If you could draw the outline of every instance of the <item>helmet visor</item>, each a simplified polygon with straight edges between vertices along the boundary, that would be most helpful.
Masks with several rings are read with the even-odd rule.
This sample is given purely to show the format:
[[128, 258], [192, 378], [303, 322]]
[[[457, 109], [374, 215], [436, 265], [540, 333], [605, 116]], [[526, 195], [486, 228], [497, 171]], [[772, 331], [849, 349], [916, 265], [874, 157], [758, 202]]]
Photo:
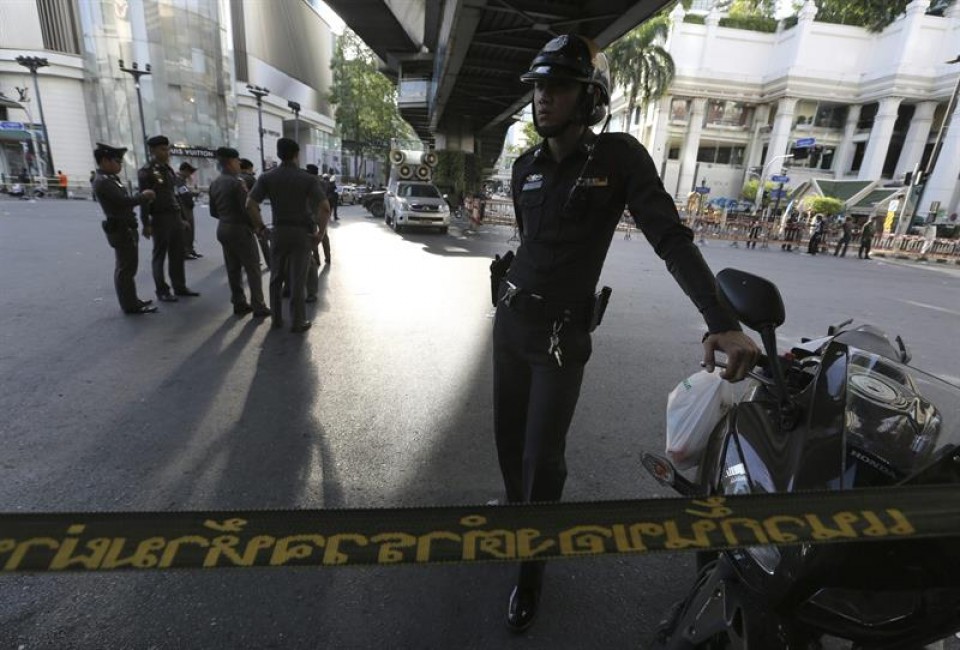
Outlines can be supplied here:
[[536, 65], [528, 71], [521, 75], [520, 80], [525, 83], [535, 83], [541, 80], [561, 80], [581, 82], [589, 82], [590, 78], [575, 70], [565, 66], [551, 65]]

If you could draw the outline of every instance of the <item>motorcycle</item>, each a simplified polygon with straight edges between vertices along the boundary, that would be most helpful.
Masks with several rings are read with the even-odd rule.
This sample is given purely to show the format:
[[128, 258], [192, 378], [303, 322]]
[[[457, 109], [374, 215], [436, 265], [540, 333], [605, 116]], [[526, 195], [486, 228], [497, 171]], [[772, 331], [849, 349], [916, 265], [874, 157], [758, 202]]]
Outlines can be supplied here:
[[[908, 365], [911, 355], [900, 336], [893, 343], [881, 330], [869, 325], [852, 326], [849, 320], [829, 328], [827, 336], [804, 340], [785, 354], [777, 354], [776, 330], [786, 319], [782, 299], [776, 286], [761, 277], [727, 268], [716, 275], [719, 287], [743, 324], [760, 334], [766, 355], [747, 381], [752, 382], [741, 401], [730, 408], [711, 432], [693, 479], [681, 475], [666, 458], [646, 453], [642, 463], [655, 479], [687, 497], [857, 489], [870, 486], [960, 484], [960, 389]], [[696, 583], [685, 598], [674, 605], [661, 624], [653, 647], [672, 649], [812, 649], [830, 638], [851, 641], [854, 648], [913, 649], [947, 638], [960, 629], [960, 538], [827, 545], [759, 546], [698, 555]]]

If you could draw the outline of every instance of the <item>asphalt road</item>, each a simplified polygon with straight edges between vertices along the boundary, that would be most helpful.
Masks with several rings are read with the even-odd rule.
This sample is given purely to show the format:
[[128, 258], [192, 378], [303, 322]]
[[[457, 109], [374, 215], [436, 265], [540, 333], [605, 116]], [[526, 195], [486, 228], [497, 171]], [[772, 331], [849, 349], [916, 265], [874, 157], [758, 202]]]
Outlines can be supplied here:
[[[205, 208], [197, 209], [199, 261], [188, 261], [188, 284], [203, 296], [160, 307], [158, 315], [131, 318], [120, 314], [112, 287], [112, 254], [100, 230], [98, 209], [92, 202], [48, 200], [36, 203], [0, 200], [0, 511], [163, 510], [480, 504], [502, 493], [492, 437], [489, 257], [509, 247], [510, 228], [488, 227], [477, 235], [395, 234], [358, 207], [344, 208], [331, 234], [334, 262], [322, 275], [322, 296], [312, 310], [315, 326], [304, 337], [232, 316], [221, 255]], [[643, 648], [668, 604], [682, 596], [692, 579], [692, 557], [679, 555], [554, 562], [548, 573], [540, 620], [523, 638], [510, 635], [502, 625], [514, 570], [509, 565], [379, 568], [187, 571], [147, 574], [0, 576], [0, 650], [50, 648]], [[616, 235], [602, 279], [615, 290], [603, 325], [594, 335], [594, 352], [569, 438], [567, 500], [669, 496], [639, 468], [641, 452], [662, 449], [666, 395], [679, 380], [699, 369], [702, 321], [643, 238], [635, 233], [630, 241]], [[916, 365], [960, 385], [956, 335], [960, 328], [960, 273], [951, 269], [737, 248], [711, 241], [703, 250], [714, 271], [730, 265], [763, 275], [780, 285], [787, 308], [782, 343], [825, 332], [828, 325], [852, 316], [906, 336]], [[149, 244], [141, 241], [140, 293], [150, 298]]]

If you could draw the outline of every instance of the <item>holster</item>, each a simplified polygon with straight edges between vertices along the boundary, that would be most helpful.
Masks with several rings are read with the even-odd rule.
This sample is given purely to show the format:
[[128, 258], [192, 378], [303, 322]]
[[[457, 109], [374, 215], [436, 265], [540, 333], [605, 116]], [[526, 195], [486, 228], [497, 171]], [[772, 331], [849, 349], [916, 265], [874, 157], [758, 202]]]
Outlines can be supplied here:
[[601, 323], [612, 293], [612, 289], [605, 285], [594, 297], [593, 306], [587, 328], [588, 332], [592, 332], [597, 329]]
[[109, 235], [120, 230], [120, 222], [114, 219], [106, 219], [101, 222], [101, 226], [105, 234]]
[[505, 278], [514, 257], [513, 251], [508, 251], [502, 256], [496, 255], [490, 266], [491, 297], [493, 306], [496, 307], [498, 303], [498, 296], [500, 284]]

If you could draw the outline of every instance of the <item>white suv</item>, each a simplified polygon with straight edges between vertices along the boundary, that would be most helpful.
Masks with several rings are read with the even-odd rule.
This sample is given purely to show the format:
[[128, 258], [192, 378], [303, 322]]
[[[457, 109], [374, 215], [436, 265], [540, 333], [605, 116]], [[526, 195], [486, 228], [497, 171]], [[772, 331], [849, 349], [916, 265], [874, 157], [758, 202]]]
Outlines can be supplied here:
[[385, 217], [387, 224], [392, 226], [395, 231], [399, 232], [404, 228], [439, 228], [442, 233], [447, 233], [450, 221], [450, 210], [445, 200], [437, 188], [432, 183], [421, 181], [392, 181], [388, 187], [385, 197]]

